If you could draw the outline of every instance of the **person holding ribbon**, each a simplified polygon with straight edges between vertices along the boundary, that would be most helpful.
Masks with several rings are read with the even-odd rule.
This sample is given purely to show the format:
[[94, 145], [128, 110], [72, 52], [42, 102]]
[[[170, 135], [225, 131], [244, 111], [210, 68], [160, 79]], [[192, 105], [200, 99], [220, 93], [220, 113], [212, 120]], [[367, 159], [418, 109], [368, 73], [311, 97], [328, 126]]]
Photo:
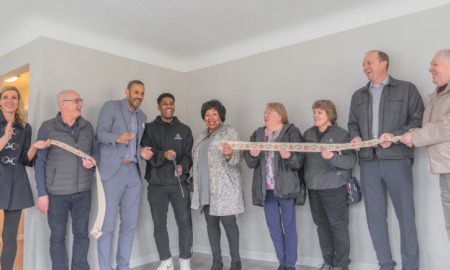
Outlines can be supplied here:
[[[145, 178], [149, 183], [147, 197], [149, 202], [154, 228], [154, 236], [161, 263], [157, 270], [175, 270], [169, 244], [169, 237], [167, 229], [167, 217], [169, 202], [172, 206], [178, 228], [179, 246], [179, 258], [180, 270], [190, 270], [190, 259], [192, 255], [193, 236], [190, 203], [190, 195], [187, 182], [192, 164], [192, 158], [191, 154], [193, 141], [191, 129], [180, 121], [174, 114], [175, 110], [175, 97], [169, 93], [162, 93], [157, 99], [159, 114], [154, 121], [146, 124], [141, 143], [142, 147], [151, 147], [152, 156], [147, 162]], [[175, 169], [173, 161], [178, 165]], [[178, 179], [176, 169], [180, 175]]]
[[66, 247], [66, 232], [69, 212], [72, 218], [73, 248], [71, 264], [71, 269], [89, 269], [89, 264], [87, 258], [90, 243], [88, 229], [91, 204], [91, 188], [95, 163], [100, 157], [99, 147], [95, 139], [93, 125], [81, 116], [81, 110], [83, 106], [83, 100], [75, 90], [63, 90], [57, 94], [57, 101], [60, 111], [55, 117], [42, 123], [37, 136], [37, 140], [56, 140], [80, 150], [88, 155], [92, 156], [95, 160], [82, 158], [60, 147], [53, 144], [48, 148], [38, 150], [35, 168], [35, 174], [38, 196], [37, 209], [48, 217], [48, 223], [51, 231], [50, 242], [50, 255], [53, 269], [69, 269], [69, 262]]
[[[253, 204], [259, 206], [263, 206], [267, 224], [276, 252], [277, 257], [280, 264], [277, 270], [294, 270], [297, 259], [297, 239], [296, 222], [295, 199], [300, 195], [300, 183], [298, 172], [303, 165], [304, 158], [304, 154], [299, 152], [291, 152], [284, 148], [279, 151], [261, 151], [257, 149], [248, 150], [244, 152], [245, 160], [249, 168], [254, 169], [253, 176], [252, 192]], [[297, 127], [289, 123], [287, 112], [283, 104], [275, 102], [268, 104], [264, 114], [264, 118], [265, 126], [257, 129], [250, 138], [250, 142], [289, 142], [294, 143], [303, 142], [301, 133]]]
[[26, 115], [22, 96], [20, 92], [16, 87], [10, 86], [6, 86], [1, 89], [0, 94], [0, 175], [1, 179], [0, 184], [0, 209], [3, 209], [4, 216], [2, 236], [3, 248], [2, 250], [0, 268], [6, 270], [12, 270], [17, 252], [17, 237], [18, 229], [23, 209], [34, 206], [34, 201], [28, 177], [25, 166], [31, 167], [34, 163], [34, 159], [37, 149], [42, 149], [50, 146], [50, 140], [36, 142], [31, 144], [32, 127], [26, 122]]
[[239, 229], [236, 220], [236, 215], [244, 212], [244, 202], [242, 190], [242, 179], [240, 163], [242, 160], [242, 154], [240, 150], [233, 151], [227, 143], [221, 151], [219, 147], [222, 141], [239, 141], [239, 136], [235, 129], [225, 123], [226, 109], [219, 100], [210, 100], [203, 104], [201, 110], [201, 116], [208, 127], [197, 138], [194, 143], [193, 152], [194, 165], [193, 166], [193, 191], [191, 207], [193, 209], [199, 210], [205, 214], [208, 236], [213, 256], [213, 264], [210, 270], [222, 270], [223, 266], [220, 242], [221, 232], [220, 223], [222, 223], [228, 239], [231, 258], [231, 265], [230, 270], [242, 270], [242, 265], [239, 250]]
[[398, 80], [388, 75], [389, 59], [387, 53], [377, 50], [367, 52], [363, 61], [363, 71], [369, 80], [366, 85], [354, 92], [352, 96], [348, 124], [348, 129], [352, 144], [373, 139], [380, 139], [385, 140], [376, 146], [358, 149], [362, 191], [364, 195], [366, 214], [369, 230], [380, 268], [384, 270], [394, 270], [396, 263], [392, 258], [387, 219], [387, 198], [389, 193], [399, 223], [402, 259], [402, 267], [406, 270], [419, 269], [419, 248], [415, 218], [413, 190], [413, 176], [412, 167], [414, 156], [414, 150], [401, 143], [393, 143], [390, 138], [403, 134], [412, 128], [421, 127], [424, 108], [423, 101], [415, 85], [410, 82]]
[[440, 187], [441, 191], [441, 199], [448, 238], [450, 239], [450, 49], [444, 49], [437, 52], [431, 61], [429, 70], [432, 75], [433, 82], [436, 86], [433, 93], [429, 94], [430, 100], [425, 109], [423, 119], [422, 128], [418, 128], [412, 129], [404, 134], [401, 139], [401, 142], [410, 147], [426, 147], [430, 174], [439, 174]]
[[[307, 152], [304, 166], [305, 180], [308, 190], [311, 212], [313, 220], [317, 227], [319, 242], [324, 262], [319, 270], [348, 270], [350, 262], [349, 254], [350, 252], [350, 241], [348, 225], [349, 221], [349, 211], [347, 201], [347, 182], [342, 178], [347, 178], [351, 177], [351, 170], [356, 163], [356, 155], [354, 150], [334, 151], [324, 149], [321, 153], [317, 152]], [[314, 102], [312, 106], [313, 114], [314, 126], [304, 132], [304, 139], [305, 143], [348, 143], [350, 140], [348, 132], [337, 125], [336, 121], [338, 116], [335, 104], [329, 100], [319, 100]], [[338, 175], [331, 166], [333, 166], [341, 172], [342, 176]]]

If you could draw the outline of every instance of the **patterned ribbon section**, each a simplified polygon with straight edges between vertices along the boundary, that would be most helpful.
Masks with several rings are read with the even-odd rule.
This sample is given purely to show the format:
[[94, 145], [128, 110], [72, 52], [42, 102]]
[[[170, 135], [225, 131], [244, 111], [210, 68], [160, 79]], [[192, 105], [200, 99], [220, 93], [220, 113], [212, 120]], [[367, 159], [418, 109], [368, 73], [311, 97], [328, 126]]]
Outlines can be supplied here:
[[[261, 142], [253, 142], [231, 141], [227, 142], [233, 150], [251, 150], [256, 149], [262, 151], [279, 151], [285, 147], [288, 151], [297, 152], [320, 152], [324, 149], [327, 149], [331, 151], [336, 151], [354, 149], [369, 147], [379, 144], [385, 141], [389, 141], [396, 142], [400, 140], [401, 136], [392, 137], [383, 139], [375, 139], [366, 141], [362, 141], [358, 143], [331, 144], [317, 143], [287, 143], [281, 142], [277, 143]], [[222, 141], [219, 147], [222, 149], [225, 142], [226, 141]]]
[[[97, 192], [98, 202], [98, 210], [96, 218], [93, 227], [90, 232], [94, 238], [98, 239], [102, 234], [101, 230], [103, 223], [106, 208], [105, 207], [105, 196], [103, 187], [99, 172], [96, 165]], [[92, 160], [96, 166], [95, 159], [85, 153], [66, 144], [62, 142], [55, 140], [51, 140], [51, 144], [62, 148], [78, 156], [83, 158]]]

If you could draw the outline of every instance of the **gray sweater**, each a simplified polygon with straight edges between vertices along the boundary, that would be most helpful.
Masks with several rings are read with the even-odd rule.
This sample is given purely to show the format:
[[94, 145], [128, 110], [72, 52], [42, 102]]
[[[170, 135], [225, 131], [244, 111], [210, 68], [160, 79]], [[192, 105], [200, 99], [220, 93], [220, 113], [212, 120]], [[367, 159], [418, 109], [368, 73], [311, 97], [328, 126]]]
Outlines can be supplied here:
[[[329, 165], [319, 152], [307, 152], [304, 168], [306, 185], [308, 189], [312, 189], [316, 190], [337, 188], [347, 184]], [[349, 142], [349, 136], [348, 132], [340, 127], [335, 122], [334, 126], [330, 126], [323, 134], [319, 134], [318, 128], [315, 126], [304, 132], [304, 139], [305, 143], [345, 143]], [[347, 150], [334, 152], [334, 156], [329, 162], [339, 170], [344, 178], [347, 178], [351, 176], [351, 170], [354, 166], [356, 162], [356, 155], [354, 150]]]

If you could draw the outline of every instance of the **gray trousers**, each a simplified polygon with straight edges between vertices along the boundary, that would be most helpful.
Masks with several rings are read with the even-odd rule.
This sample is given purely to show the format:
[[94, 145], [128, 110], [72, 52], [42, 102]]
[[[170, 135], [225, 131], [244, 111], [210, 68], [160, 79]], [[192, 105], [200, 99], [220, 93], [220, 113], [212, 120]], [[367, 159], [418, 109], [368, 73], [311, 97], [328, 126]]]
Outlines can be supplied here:
[[309, 199], [312, 217], [317, 227], [318, 236], [324, 262], [335, 267], [340, 267], [344, 270], [347, 270], [350, 263], [349, 252], [350, 254], [350, 241], [348, 225], [349, 221], [349, 211], [347, 201], [347, 187], [345, 185], [338, 188], [319, 190], [309, 190]]
[[441, 197], [442, 204], [443, 208], [446, 227], [446, 230], [450, 241], [450, 173], [446, 173], [448, 174], [441, 174], [439, 175], [440, 179]]
[[387, 159], [378, 159], [375, 154], [373, 160], [360, 160], [361, 176], [361, 182], [369, 230], [380, 267], [383, 270], [394, 270], [396, 263], [392, 258], [389, 240], [387, 217], [387, 195], [388, 193], [392, 201], [399, 224], [400, 232], [402, 267], [403, 270], [419, 270], [419, 250], [417, 234], [415, 222], [415, 216], [413, 192], [412, 159], [401, 159], [397, 160]]
[[148, 199], [150, 206], [154, 228], [154, 236], [159, 255], [161, 261], [166, 260], [172, 257], [169, 244], [169, 236], [167, 230], [167, 215], [169, 202], [172, 206], [178, 228], [179, 246], [180, 258], [185, 259], [191, 258], [192, 254], [193, 237], [191, 217], [190, 200], [190, 193], [187, 187], [187, 183], [183, 181], [182, 186], [184, 194], [184, 199], [182, 196], [181, 190], [179, 185], [167, 186], [148, 185]]
[[221, 234], [220, 223], [222, 223], [226, 233], [229, 244], [230, 254], [233, 261], [240, 261], [239, 244], [239, 229], [237, 224], [235, 215], [225, 216], [210, 216], [210, 206], [206, 205], [203, 209], [204, 210], [205, 218], [207, 224], [207, 228], [208, 236], [211, 248], [214, 261], [222, 261], [221, 248], [221, 240], [220, 242]]
[[142, 183], [138, 166], [134, 163], [122, 164], [117, 173], [113, 178], [103, 182], [106, 200], [106, 208], [104, 221], [102, 229], [103, 235], [97, 240], [97, 246], [99, 266], [100, 270], [112, 270], [113, 254], [113, 241], [117, 218], [118, 213], [120, 213], [120, 223], [116, 261], [117, 265], [116, 270], [129, 270], [129, 264], [139, 212], [140, 200], [140, 195]]

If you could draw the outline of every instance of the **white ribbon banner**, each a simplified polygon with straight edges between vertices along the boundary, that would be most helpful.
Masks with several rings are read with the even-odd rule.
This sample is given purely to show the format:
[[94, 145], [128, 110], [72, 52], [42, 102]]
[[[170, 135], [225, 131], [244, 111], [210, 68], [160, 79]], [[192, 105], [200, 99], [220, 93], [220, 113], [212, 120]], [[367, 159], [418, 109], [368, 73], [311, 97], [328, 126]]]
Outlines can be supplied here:
[[[362, 141], [357, 143], [330, 144], [320, 143], [298, 143], [276, 142], [254, 142], [232, 141], [227, 141], [227, 142], [233, 150], [252, 150], [256, 149], [262, 151], [279, 151], [284, 148], [289, 151], [296, 152], [320, 152], [324, 149], [327, 149], [331, 151], [339, 151], [343, 150], [356, 149], [374, 146], [381, 143], [385, 141], [389, 141], [396, 142], [400, 140], [401, 136], [392, 137], [383, 139], [375, 139], [366, 141]], [[219, 148], [223, 148], [224, 141], [220, 144]]]

